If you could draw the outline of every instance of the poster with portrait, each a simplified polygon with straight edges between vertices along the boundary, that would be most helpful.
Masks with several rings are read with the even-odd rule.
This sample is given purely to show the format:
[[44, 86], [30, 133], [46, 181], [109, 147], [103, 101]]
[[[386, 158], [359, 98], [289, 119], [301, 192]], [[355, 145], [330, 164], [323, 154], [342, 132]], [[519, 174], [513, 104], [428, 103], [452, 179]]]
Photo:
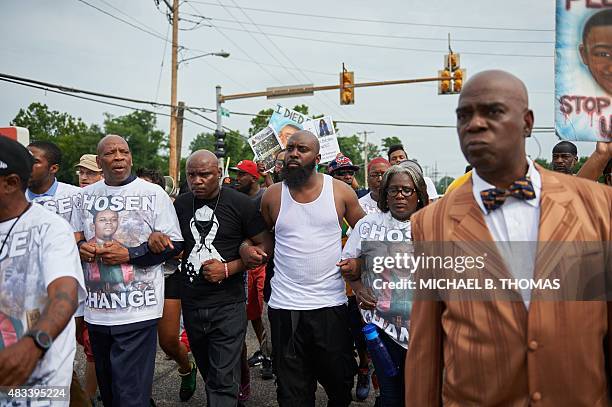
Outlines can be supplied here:
[[266, 170], [267, 171], [271, 170], [274, 166], [276, 156], [282, 148], [272, 127], [268, 126], [263, 129], [247, 140], [255, 156], [255, 161], [259, 162], [263, 162]]
[[561, 139], [580, 141], [612, 141], [612, 3], [588, 0], [557, 0], [556, 13], [555, 103], [555, 114], [556, 132]]
[[304, 125], [311, 119], [308, 117], [296, 111], [289, 109], [279, 104], [275, 107], [268, 124], [273, 130], [279, 142], [283, 149], [285, 148], [287, 141], [292, 134], [299, 130], [304, 129]]
[[310, 120], [304, 124], [304, 130], [308, 130], [318, 137], [320, 146], [321, 163], [326, 163], [335, 159], [340, 150], [331, 115], [319, 118]]

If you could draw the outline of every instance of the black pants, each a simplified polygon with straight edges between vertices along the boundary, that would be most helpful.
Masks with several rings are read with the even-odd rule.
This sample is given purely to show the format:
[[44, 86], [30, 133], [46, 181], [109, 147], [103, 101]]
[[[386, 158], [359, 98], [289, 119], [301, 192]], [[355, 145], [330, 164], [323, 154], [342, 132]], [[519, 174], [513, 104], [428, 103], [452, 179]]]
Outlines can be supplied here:
[[244, 301], [232, 304], [208, 308], [183, 308], [183, 318], [191, 349], [198, 367], [205, 382], [208, 407], [236, 407], [240, 381], [240, 358], [245, 338], [247, 325], [246, 308]]
[[[361, 313], [359, 309], [356, 301], [356, 297], [354, 295], [348, 297], [348, 308], [351, 332], [352, 333], [355, 346], [355, 348], [358, 352], [365, 353], [367, 352], [367, 346], [365, 341], [365, 337], [362, 331], [364, 324]], [[362, 367], [368, 367], [366, 366], [359, 366]], [[361, 361], [362, 363], [365, 361]]]
[[154, 372], [157, 341], [157, 320], [144, 323], [130, 324], [118, 326], [104, 326], [88, 324], [89, 334], [95, 361], [96, 376], [103, 402], [105, 407], [145, 407], [150, 405], [150, 401]]
[[348, 309], [346, 305], [305, 311], [294, 311], [269, 308], [268, 313], [271, 325], [273, 352], [273, 365], [277, 378], [277, 398], [280, 407], [311, 407], [315, 405], [315, 394], [318, 380], [327, 392], [329, 407], [348, 407], [352, 400], [351, 391], [356, 370], [356, 363], [352, 353], [353, 341], [349, 325]]

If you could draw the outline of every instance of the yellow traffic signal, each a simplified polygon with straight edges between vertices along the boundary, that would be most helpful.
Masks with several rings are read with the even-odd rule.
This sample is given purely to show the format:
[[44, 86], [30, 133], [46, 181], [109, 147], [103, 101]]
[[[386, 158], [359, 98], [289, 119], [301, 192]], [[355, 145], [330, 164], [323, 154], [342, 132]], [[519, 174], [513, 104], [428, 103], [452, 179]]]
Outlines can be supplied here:
[[448, 53], [448, 60], [447, 67], [452, 71], [453, 71], [459, 67], [459, 55], [454, 53], [450, 53], [449, 55]]
[[451, 75], [449, 70], [446, 69], [444, 70], [439, 71], [439, 77], [445, 78], [449, 78], [444, 80], [439, 81], [439, 85], [438, 94], [446, 94], [450, 93], [451, 89]]
[[340, 101], [341, 105], [345, 105], [354, 104], [354, 72], [344, 70], [340, 75]]
[[456, 94], [461, 92], [463, 82], [465, 79], [465, 70], [460, 67], [460, 55], [452, 52], [445, 55], [444, 64], [444, 70], [439, 71], [439, 78], [438, 94]]
[[453, 92], [456, 93], [460, 93], [462, 88], [463, 78], [464, 80], [465, 73], [464, 69], [458, 69], [453, 72]]

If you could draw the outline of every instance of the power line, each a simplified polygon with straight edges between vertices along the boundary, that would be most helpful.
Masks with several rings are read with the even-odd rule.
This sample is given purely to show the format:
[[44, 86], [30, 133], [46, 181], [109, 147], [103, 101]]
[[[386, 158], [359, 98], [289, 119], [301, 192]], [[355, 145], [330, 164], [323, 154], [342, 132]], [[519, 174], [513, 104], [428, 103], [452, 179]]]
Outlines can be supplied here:
[[[156, 89], [155, 100], [157, 102], [159, 94], [159, 92], [161, 81], [163, 70], [165, 59], [167, 47], [168, 42], [167, 41], [164, 43], [164, 47], [160, 66], [160, 70], [158, 78], [158, 81]], [[166, 40], [167, 40], [170, 30], [170, 26], [168, 26], [166, 34]]]
[[149, 26], [138, 20], [129, 14], [116, 7], [107, 1], [105, 0], [98, 0], [119, 13], [137, 23], [141, 26], [144, 27], [150, 31], [157, 34], [161, 36], [163, 34], [158, 32], [153, 28]]
[[[455, 125], [422, 124], [403, 123], [381, 122], [350, 121], [346, 120], [334, 120], [335, 123], [345, 124], [364, 125], [384, 126], [401, 127], [429, 128], [433, 128], [456, 129]], [[258, 117], [271, 117], [271, 115], [242, 112], [230, 111], [230, 114], [245, 116]], [[534, 133], [550, 132], [554, 132], [554, 127], [540, 126], [542, 127], [534, 127], [533, 130]]]
[[97, 10], [102, 13], [111, 17], [112, 18], [122, 22], [129, 25], [134, 28], [138, 30], [146, 33], [164, 41], [169, 41], [160, 34], [138, 26], [126, 20], [116, 16], [84, 0], [76, 0], [88, 6]]
[[[170, 104], [160, 103], [156, 102], [120, 96], [113, 95], [97, 92], [68, 87], [64, 85], [60, 85], [22, 77], [1, 73], [0, 74], [0, 79], [4, 78], [31, 84], [57, 89], [67, 93], [81, 93], [105, 98], [150, 105], [154, 107], [174, 107]], [[200, 107], [190, 107], [190, 108], [204, 111], [213, 112], [217, 110]], [[179, 106], [173, 106], [177, 108]]]
[[[366, 47], [380, 49], [386, 49], [404, 51], [420, 52], [441, 54], [445, 52], [444, 50], [438, 50], [418, 48], [413, 48], [388, 46], [377, 44], [371, 44], [342, 41], [318, 39], [314, 38], [289, 35], [283, 34], [267, 33], [267, 35], [277, 37], [314, 42], [362, 47]], [[552, 58], [554, 55], [508, 53], [473, 52], [473, 51], [462, 51], [461, 54], [468, 55], [494, 56], [509, 57]], [[216, 29], [221, 29], [233, 31], [246, 32], [256, 34], [262, 34], [251, 30], [245, 30], [233, 27], [215, 25]]]
[[[541, 29], [523, 28], [501, 27], [476, 26], [460, 25], [438, 24], [407, 22], [360, 18], [350, 17], [330, 16], [326, 15], [302, 13], [296, 12], [247, 7], [243, 7], [243, 9], [252, 11], [276, 14], [291, 15], [326, 19], [374, 23], [379, 23], [399, 25], [419, 26], [445, 28], [454, 28], [480, 30], [505, 31], [545, 32], [554, 32], [554, 29]], [[195, 3], [213, 6], [219, 6], [218, 4], [206, 1], [190, 0], [185, 0], [191, 3]], [[235, 8], [237, 6], [226, 6]]]
[[[171, 115], [159, 112], [152, 111], [150, 110], [137, 108], [130, 106], [101, 100], [78, 95], [51, 88], [18, 81], [0, 77], [0, 81], [8, 82], [19, 85], [46, 91], [76, 98], [89, 101], [116, 107], [126, 108], [131, 110], [145, 112], [160, 116], [171, 117]], [[187, 121], [207, 129], [214, 131], [215, 129], [203, 124], [190, 119], [185, 118], [183, 119]]]
[[[309, 82], [313, 82], [301, 69], [293, 60], [292, 58], [289, 58], [282, 48], [281, 48], [262, 30], [257, 25], [243, 9], [233, 0], [232, 1], [244, 15], [266, 38], [277, 50], [294, 68], [298, 70], [303, 77]], [[324, 100], [321, 100], [322, 103], [335, 112], [338, 112], [337, 108]], [[285, 67], [285, 70], [295, 77], [299, 82], [299, 78], [292, 73], [289, 69]], [[280, 61], [272, 54], [268, 52], [277, 61], [280, 65]], [[327, 98], [326, 94], [322, 94], [322, 98]], [[221, 5], [220, 0], [216, 0], [220, 3]], [[253, 35], [250, 36], [254, 37]]]
[[[216, 125], [217, 124], [216, 121], [209, 118], [199, 113], [193, 109], [191, 108], [186, 107], [185, 110], [212, 123]], [[238, 131], [230, 128], [226, 126], [223, 126], [224, 129], [230, 132], [240, 133]]]
[[[254, 34], [249, 33], [249, 34], [259, 45], [268, 55], [278, 63], [281, 64], [281, 61], [269, 50], [268, 49], [265, 44], [261, 43]], [[236, 21], [238, 21], [235, 17], [229, 10], [229, 8], [228, 8], [222, 4], [219, 0], [217, 0], [220, 5], [223, 6], [224, 10]], [[299, 80], [297, 76], [290, 70], [285, 68], [286, 72], [297, 80]], [[240, 22], [241, 27], [243, 27], [246, 31], [246, 27], [241, 23]], [[238, 7], [242, 12], [246, 15], [243, 10]], [[236, 4], [235, 1], [234, 4]]]
[[[229, 41], [238, 49], [244, 54], [251, 60], [259, 66], [262, 70], [276, 81], [280, 83], [282, 81], [268, 70], [261, 64], [239, 45], [228, 36], [222, 31], [214, 25], [210, 25], [225, 38]], [[201, 13], [194, 5], [189, 2], [189, 6], [198, 13], [201, 14]]]
[[[448, 38], [444, 37], [425, 37], [400, 35], [354, 32], [327, 30], [302, 27], [257, 23], [260, 27], [264, 27], [299, 31], [314, 32], [326, 34], [335, 34], [355, 36], [381, 38], [415, 40], [438, 41], [448, 42]], [[453, 38], [453, 42], [495, 43], [508, 44], [554, 44], [555, 42], [551, 40], [544, 41], [522, 40], [505, 40], [483, 39], [459, 39]], [[214, 17], [209, 17], [193, 14], [185, 13], [188, 15], [206, 20], [214, 20], [223, 22], [234, 23], [234, 22], [255, 25], [255, 23], [237, 21]]]

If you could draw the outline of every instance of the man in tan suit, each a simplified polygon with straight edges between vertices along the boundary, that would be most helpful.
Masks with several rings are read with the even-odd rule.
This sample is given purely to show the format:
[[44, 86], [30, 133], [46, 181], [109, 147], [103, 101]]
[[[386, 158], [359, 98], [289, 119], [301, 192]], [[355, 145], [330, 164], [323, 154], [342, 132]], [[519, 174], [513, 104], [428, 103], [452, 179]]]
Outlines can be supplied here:
[[[533, 289], [523, 301], [445, 301], [415, 300], [411, 316], [410, 339], [406, 363], [406, 407], [448, 406], [608, 406], [608, 375], [606, 368], [612, 311], [605, 301], [537, 301], [538, 289]], [[457, 128], [462, 152], [474, 169], [470, 179], [439, 201], [412, 216], [412, 232], [414, 241], [451, 241], [455, 244], [478, 243], [493, 245], [497, 242], [609, 242], [611, 235], [611, 215], [612, 188], [544, 169], [526, 158], [525, 139], [532, 131], [535, 116], [529, 108], [526, 88], [519, 79], [504, 71], [486, 71], [478, 74], [465, 84], [459, 99], [457, 111]], [[551, 253], [543, 254], [539, 243], [537, 253], [520, 255], [525, 274], [536, 279], [558, 269], [560, 263], [550, 262]], [[610, 272], [610, 253], [597, 257], [596, 264]], [[577, 256], [572, 260], [586, 262], [589, 256]], [[502, 272], [508, 277], [513, 277], [512, 267]], [[566, 255], [555, 245], [557, 257]]]

